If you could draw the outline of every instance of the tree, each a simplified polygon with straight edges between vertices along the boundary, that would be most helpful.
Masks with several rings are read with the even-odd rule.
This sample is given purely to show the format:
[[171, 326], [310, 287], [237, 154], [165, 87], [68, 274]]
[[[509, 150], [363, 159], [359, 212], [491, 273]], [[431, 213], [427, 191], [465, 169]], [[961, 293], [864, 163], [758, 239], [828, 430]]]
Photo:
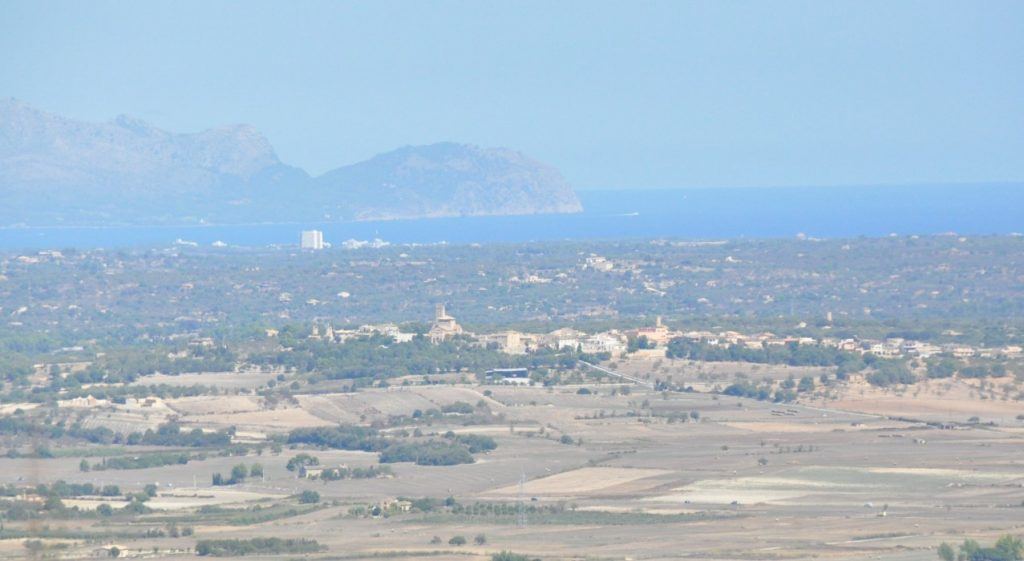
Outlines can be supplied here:
[[151, 483], [144, 486], [144, 493], [149, 497], [156, 497], [158, 489], [156, 485]]
[[956, 557], [956, 554], [953, 548], [950, 544], [943, 542], [939, 547], [937, 552], [939, 557], [944, 561], [955, 561]]
[[1024, 558], [1024, 543], [1020, 538], [1016, 538], [1010, 535], [1004, 535], [995, 543], [995, 549], [1006, 559], [1016, 561]]
[[[966, 539], [960, 547], [957, 559], [961, 561], [1021, 561], [1024, 557], [1024, 543], [1020, 538], [1016, 538], [1010, 535], [1003, 535], [993, 547], [983, 547], [977, 540]], [[940, 547], [939, 555], [945, 561], [944, 552], [948, 553]]]
[[810, 376], [803, 376], [800, 380], [797, 388], [798, 392], [810, 392], [814, 390], [815, 386], [814, 379]]
[[959, 365], [956, 361], [948, 358], [944, 358], [936, 362], [931, 362], [927, 364], [927, 376], [930, 378], [947, 378], [953, 376], [956, 372]]
[[60, 497], [56, 495], [51, 495], [45, 499], [43, 509], [49, 511], [63, 511], [65, 507]]
[[86, 459], [82, 459], [79, 465], [79, 468], [81, 472], [88, 472], [92, 469], [89, 463]]
[[248, 476], [249, 472], [247, 467], [243, 464], [238, 464], [232, 468], [230, 481], [228, 482], [232, 484], [242, 482]]
[[254, 477], [263, 477], [264, 473], [264, 470], [262, 465], [258, 463], [254, 463], [251, 467], [249, 472], [250, 476]]
[[449, 545], [461, 546], [467, 543], [466, 537], [459, 535], [454, 536], [448, 541]]
[[320, 502], [320, 495], [318, 492], [310, 490], [305, 490], [300, 494], [299, 498], [299, 502], [303, 504], [314, 504]]
[[109, 551], [110, 558], [111, 557], [116, 558], [120, 556], [121, 552], [121, 550], [116, 546], [112, 546]]
[[479, 546], [481, 546], [487, 543], [487, 539], [485, 535], [483, 534], [477, 534], [474, 538], [474, 543]]
[[319, 465], [319, 459], [316, 457], [306, 453], [301, 453], [291, 458], [287, 463], [286, 468], [290, 471], [294, 471], [299, 468], [304, 466]]

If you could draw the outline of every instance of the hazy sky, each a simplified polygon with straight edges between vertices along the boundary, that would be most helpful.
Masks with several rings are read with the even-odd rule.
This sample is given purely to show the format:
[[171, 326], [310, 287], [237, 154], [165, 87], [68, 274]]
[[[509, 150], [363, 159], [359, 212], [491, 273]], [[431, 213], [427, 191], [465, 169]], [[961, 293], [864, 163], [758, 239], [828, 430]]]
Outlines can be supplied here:
[[446, 140], [516, 148], [559, 167], [576, 188], [815, 185], [1024, 179], [1024, 1], [836, 2], [570, 2], [566, 1], [384, 2], [21, 2], [4, 0], [0, 14], [0, 96], [12, 96], [75, 118], [105, 120], [126, 112], [180, 133], [238, 121], [255, 125], [268, 136], [283, 160], [316, 173], [400, 146]]

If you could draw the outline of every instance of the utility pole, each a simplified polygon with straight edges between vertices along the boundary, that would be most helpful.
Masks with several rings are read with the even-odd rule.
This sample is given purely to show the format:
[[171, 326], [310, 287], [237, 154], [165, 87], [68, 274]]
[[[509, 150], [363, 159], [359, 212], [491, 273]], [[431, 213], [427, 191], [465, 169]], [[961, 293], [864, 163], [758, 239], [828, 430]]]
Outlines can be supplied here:
[[527, 516], [526, 512], [524, 487], [525, 483], [525, 472], [521, 470], [521, 475], [518, 489], [517, 512], [517, 527], [524, 528], [527, 526]]

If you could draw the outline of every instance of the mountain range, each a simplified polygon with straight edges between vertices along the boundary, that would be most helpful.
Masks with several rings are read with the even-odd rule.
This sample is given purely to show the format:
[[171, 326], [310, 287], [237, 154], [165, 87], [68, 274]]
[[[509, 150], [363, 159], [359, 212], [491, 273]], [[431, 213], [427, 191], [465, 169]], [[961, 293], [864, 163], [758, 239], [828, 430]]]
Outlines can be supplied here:
[[231, 125], [188, 134], [169, 133], [134, 117], [120, 116], [106, 123], [84, 122], [45, 112], [15, 99], [0, 100], [0, 226], [223, 223], [303, 221], [364, 220], [480, 215], [498, 215], [581, 212], [582, 208], [576, 194], [557, 170], [515, 151], [446, 142], [422, 146], [408, 146], [313, 177], [301, 169], [282, 162], [267, 139], [251, 125]]

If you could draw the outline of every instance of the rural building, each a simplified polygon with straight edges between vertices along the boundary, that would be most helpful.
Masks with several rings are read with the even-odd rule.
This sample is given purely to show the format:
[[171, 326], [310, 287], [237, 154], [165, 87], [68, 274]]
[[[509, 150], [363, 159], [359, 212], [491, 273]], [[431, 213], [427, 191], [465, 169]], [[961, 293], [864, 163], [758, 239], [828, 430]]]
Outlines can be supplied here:
[[593, 335], [588, 337], [581, 342], [581, 346], [582, 352], [590, 354], [599, 353], [609, 353], [613, 355], [619, 355], [627, 350], [627, 343], [621, 335], [610, 332]]
[[570, 328], [560, 328], [542, 336], [541, 339], [542, 343], [552, 348], [560, 350], [567, 348], [574, 350], [579, 347], [582, 339], [586, 337], [586, 333]]
[[672, 338], [674, 334], [663, 324], [660, 316], [657, 316], [654, 327], [643, 327], [636, 330], [635, 337], [645, 337], [650, 342], [658, 346], [666, 346]]
[[485, 371], [485, 379], [491, 382], [498, 383], [522, 385], [529, 384], [530, 380], [528, 369], [524, 368], [504, 368]]
[[479, 336], [479, 340], [483, 345], [488, 346], [494, 345], [499, 350], [508, 354], [524, 354], [536, 349], [538, 342], [535, 335], [510, 330], [492, 334], [488, 334]]
[[377, 504], [382, 511], [395, 512], [408, 512], [412, 509], [412, 504], [409, 500], [393, 499], [386, 499]]

